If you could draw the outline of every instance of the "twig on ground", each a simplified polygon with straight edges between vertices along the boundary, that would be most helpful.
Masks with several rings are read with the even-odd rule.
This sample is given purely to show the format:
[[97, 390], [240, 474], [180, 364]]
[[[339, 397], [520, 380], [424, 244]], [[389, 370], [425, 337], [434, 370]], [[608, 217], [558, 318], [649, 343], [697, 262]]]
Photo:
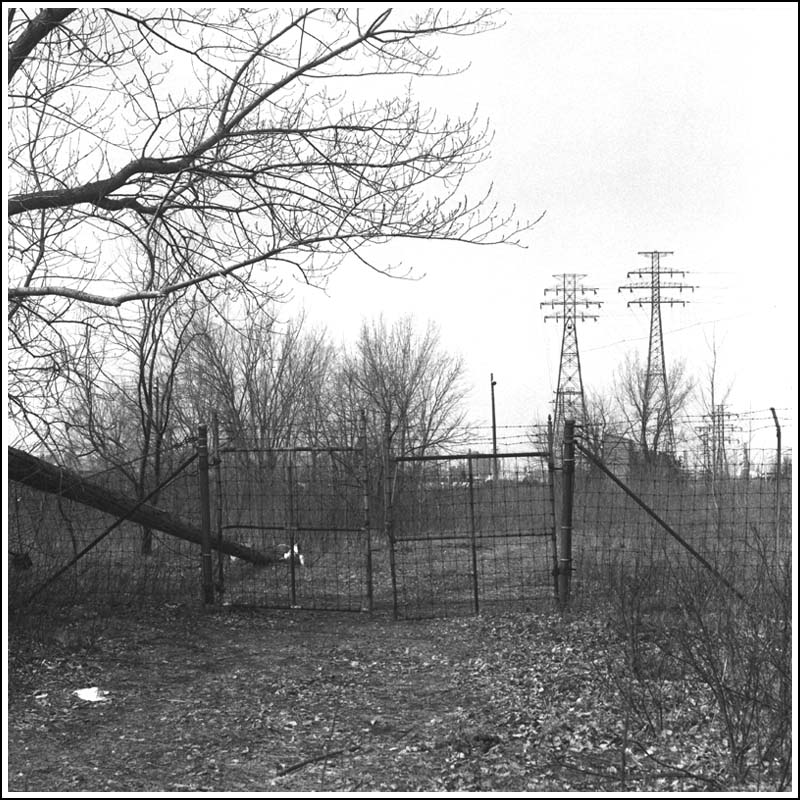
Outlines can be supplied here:
[[[306, 766], [321, 761], [325, 761], [344, 754], [356, 752], [362, 750], [361, 744], [322, 753], [308, 758], [277, 771], [275, 777], [282, 777], [286, 775], [299, 770]], [[363, 752], [370, 752], [368, 750]]]
[[662, 761], [651, 754], [646, 747], [637, 741], [633, 740], [632, 744], [639, 748], [644, 754], [648, 758], [660, 766], [665, 767], [671, 770], [675, 770], [675, 772], [661, 777], [688, 777], [706, 783], [715, 788], [720, 789], [725, 788], [720, 782], [713, 778], [709, 778], [691, 771], [681, 766]]
[[611, 774], [599, 772], [595, 770], [586, 769], [575, 764], [571, 764], [562, 758], [558, 758], [547, 765], [549, 767], [557, 767], [566, 769], [591, 776], [601, 778], [605, 780], [609, 780], [618, 781], [620, 777], [616, 774]]
[[[342, 697], [340, 691], [336, 699], [336, 703], [334, 707], [333, 717], [328, 735], [326, 738], [324, 751], [326, 755], [329, 751], [330, 745], [333, 739], [336, 727], [338, 714]], [[320, 777], [320, 786], [324, 788], [324, 783], [327, 766], [327, 758], [323, 760], [323, 768]]]

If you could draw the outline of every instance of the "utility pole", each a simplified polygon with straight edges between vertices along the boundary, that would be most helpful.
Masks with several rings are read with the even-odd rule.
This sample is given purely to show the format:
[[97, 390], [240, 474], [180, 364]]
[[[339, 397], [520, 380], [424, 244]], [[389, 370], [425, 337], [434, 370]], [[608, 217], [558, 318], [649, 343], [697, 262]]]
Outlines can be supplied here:
[[492, 427], [493, 459], [493, 479], [496, 485], [498, 478], [497, 440], [496, 416], [495, 409], [495, 389], [496, 381], [494, 380], [493, 373], [490, 373], [491, 393]]
[[557, 442], [562, 440], [565, 419], [573, 419], [579, 424], [585, 423], [586, 411], [577, 335], [577, 320], [598, 320], [597, 314], [584, 313], [582, 309], [591, 310], [592, 306], [601, 307], [601, 301], [583, 299], [587, 293], [597, 294], [597, 288], [580, 287], [579, 282], [585, 275], [571, 273], [552, 276], [560, 281], [560, 285], [545, 289], [545, 296], [553, 292], [554, 299], [540, 303], [540, 308], [547, 307], [557, 311], [553, 314], [545, 314], [544, 320], [563, 321], [563, 328], [558, 380], [555, 402], [554, 425], [554, 435]]
[[674, 428], [667, 375], [661, 313], [661, 305], [685, 305], [687, 301], [662, 296], [662, 290], [682, 290], [696, 288], [674, 280], [674, 276], [684, 276], [686, 272], [661, 268], [661, 257], [674, 254], [670, 251], [639, 251], [639, 255], [650, 257], [650, 268], [627, 272], [628, 281], [633, 277], [644, 279], [619, 287], [618, 292], [627, 289], [632, 293], [636, 290], [648, 290], [650, 294], [648, 299], [641, 298], [628, 301], [627, 305], [651, 305], [651, 314], [648, 355], [643, 396], [643, 423], [646, 442], [654, 442], [659, 413], [659, 403], [665, 419], [664, 429], [666, 444], [661, 450], [673, 457], [675, 452]]

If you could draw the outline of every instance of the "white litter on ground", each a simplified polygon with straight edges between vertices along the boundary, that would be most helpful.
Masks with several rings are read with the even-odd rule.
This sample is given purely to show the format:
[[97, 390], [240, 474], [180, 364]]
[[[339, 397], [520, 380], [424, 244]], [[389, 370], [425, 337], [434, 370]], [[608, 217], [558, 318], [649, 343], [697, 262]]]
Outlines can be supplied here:
[[109, 700], [107, 691], [101, 690], [97, 687], [88, 687], [90, 688], [79, 689], [72, 692], [75, 695], [81, 699], [91, 702], [105, 702]]

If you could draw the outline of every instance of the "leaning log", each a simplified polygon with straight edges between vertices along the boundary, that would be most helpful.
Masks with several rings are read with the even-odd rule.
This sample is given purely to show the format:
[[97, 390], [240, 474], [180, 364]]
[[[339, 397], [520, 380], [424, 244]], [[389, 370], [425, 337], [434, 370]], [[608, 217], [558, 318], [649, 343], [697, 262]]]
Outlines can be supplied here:
[[[87, 480], [72, 470], [54, 465], [30, 454], [12, 447], [8, 447], [8, 470], [9, 478], [32, 488], [92, 507], [109, 514], [132, 521], [175, 537], [200, 545], [202, 531], [175, 516], [148, 503], [137, 506], [138, 502], [126, 495], [106, 488]], [[228, 541], [213, 541], [212, 547], [223, 553], [263, 567], [280, 562], [282, 556], [275, 554], [265, 554], [243, 545]]]

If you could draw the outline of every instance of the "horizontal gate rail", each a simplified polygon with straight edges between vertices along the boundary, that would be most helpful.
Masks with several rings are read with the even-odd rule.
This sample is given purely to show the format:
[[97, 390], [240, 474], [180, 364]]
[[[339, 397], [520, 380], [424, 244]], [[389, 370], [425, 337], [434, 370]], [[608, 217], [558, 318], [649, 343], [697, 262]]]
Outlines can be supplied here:
[[[443, 541], [470, 541], [470, 533], [466, 533], [459, 535], [442, 535], [420, 536], [407, 537], [403, 536], [397, 536], [395, 541], [399, 544], [406, 542]], [[551, 531], [537, 533], [535, 532], [526, 532], [502, 533], [488, 534], [476, 533], [476, 541], [500, 539], [511, 539], [545, 537], [551, 537]]]
[[286, 525], [277, 525], [269, 526], [271, 525], [248, 524], [230, 524], [228, 525], [222, 525], [220, 530], [246, 530], [269, 531], [282, 531], [286, 530]]
[[[363, 532], [363, 527], [341, 527], [327, 526], [319, 527], [291, 526], [291, 529], [296, 531], [303, 532], [358, 533]], [[244, 530], [277, 531], [283, 531], [288, 530], [290, 526], [284, 525], [275, 526], [248, 524], [232, 524], [222, 526], [223, 530], [239, 529]]]

